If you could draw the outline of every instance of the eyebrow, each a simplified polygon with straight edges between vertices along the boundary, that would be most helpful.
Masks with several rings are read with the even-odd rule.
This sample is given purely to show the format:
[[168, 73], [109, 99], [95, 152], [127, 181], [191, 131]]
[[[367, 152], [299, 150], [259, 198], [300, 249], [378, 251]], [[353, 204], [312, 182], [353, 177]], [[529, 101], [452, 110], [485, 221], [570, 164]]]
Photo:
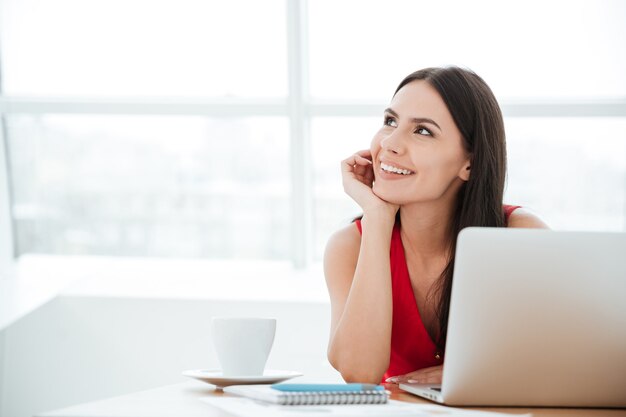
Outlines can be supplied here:
[[[415, 123], [429, 123], [434, 125], [435, 126], [440, 130], [442, 130], [440, 126], [433, 120], [429, 118], [417, 117], [415, 118], [411, 118], [410, 120]], [[388, 109], [385, 109], [385, 112], [389, 113], [394, 116], [398, 118], [399, 116], [395, 111], [390, 108], [386, 108]]]

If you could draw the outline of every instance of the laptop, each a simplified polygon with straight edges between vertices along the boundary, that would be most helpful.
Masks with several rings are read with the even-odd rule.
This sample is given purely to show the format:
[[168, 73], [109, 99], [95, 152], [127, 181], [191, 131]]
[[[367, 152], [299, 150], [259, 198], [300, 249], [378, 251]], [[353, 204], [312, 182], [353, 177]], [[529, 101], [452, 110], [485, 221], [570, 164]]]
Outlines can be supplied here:
[[466, 228], [458, 236], [442, 385], [399, 384], [401, 389], [439, 403], [463, 406], [626, 407], [626, 233], [570, 232], [533, 229]]

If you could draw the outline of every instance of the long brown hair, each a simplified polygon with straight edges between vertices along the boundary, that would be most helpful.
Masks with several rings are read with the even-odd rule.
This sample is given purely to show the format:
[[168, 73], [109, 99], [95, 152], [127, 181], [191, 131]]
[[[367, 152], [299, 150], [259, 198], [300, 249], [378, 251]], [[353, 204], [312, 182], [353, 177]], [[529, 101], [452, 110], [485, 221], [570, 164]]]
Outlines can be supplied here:
[[442, 68], [428, 68], [417, 71], [409, 75], [399, 84], [394, 95], [404, 86], [412, 81], [423, 80], [435, 88], [445, 103], [463, 137], [464, 146], [470, 154], [471, 173], [468, 181], [464, 183], [457, 196], [455, 211], [450, 223], [449, 238], [450, 245], [449, 250], [450, 255], [446, 266], [429, 296], [437, 297], [437, 313], [439, 328], [437, 344], [440, 349], [445, 349], [457, 236], [462, 229], [470, 226], [493, 227], [504, 227], [503, 196], [506, 173], [506, 146], [504, 124], [500, 108], [493, 93], [486, 83], [476, 74], [469, 70], [453, 66]]

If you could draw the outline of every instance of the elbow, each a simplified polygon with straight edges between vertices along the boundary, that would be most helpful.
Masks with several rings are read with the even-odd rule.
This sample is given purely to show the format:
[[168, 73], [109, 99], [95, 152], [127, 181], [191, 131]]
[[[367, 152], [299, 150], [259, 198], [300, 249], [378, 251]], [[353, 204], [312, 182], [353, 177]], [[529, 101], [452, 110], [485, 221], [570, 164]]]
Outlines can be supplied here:
[[347, 370], [343, 371], [340, 371], [342, 377], [346, 383], [354, 383], [377, 384], [381, 384], [384, 373], [367, 372], [367, 370], [359, 370], [361, 371], [353, 370]]
[[381, 365], [374, 365], [370, 363], [357, 363], [348, 357], [341, 358], [337, 353], [329, 349], [328, 354], [328, 359], [330, 363], [341, 375], [345, 382], [350, 383], [357, 383], [380, 384], [385, 372], [388, 367], [388, 363]]

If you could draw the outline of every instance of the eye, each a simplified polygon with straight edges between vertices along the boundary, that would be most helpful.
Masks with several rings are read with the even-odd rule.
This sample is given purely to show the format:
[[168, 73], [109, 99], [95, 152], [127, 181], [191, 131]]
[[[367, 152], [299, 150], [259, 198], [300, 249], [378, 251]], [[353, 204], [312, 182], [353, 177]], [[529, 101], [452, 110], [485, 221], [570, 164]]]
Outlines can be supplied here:
[[426, 136], [433, 136], [430, 130], [422, 126], [420, 126], [416, 129], [415, 133]]
[[384, 119], [384, 125], [392, 127], [397, 127], [397, 123], [395, 119], [394, 118], [389, 116], [385, 116]]

